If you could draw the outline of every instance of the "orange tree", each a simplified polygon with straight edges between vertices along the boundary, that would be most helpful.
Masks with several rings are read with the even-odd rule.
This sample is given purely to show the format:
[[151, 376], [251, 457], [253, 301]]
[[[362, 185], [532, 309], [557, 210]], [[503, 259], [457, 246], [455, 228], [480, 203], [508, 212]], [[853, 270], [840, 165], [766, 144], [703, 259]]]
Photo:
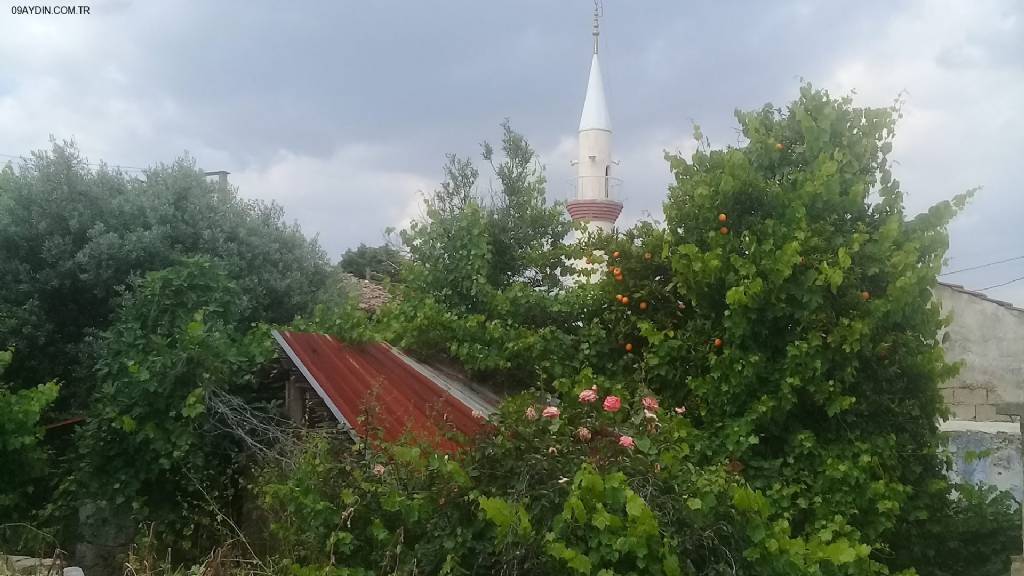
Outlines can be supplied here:
[[[892, 175], [888, 158], [899, 109], [866, 109], [806, 86], [787, 111], [770, 107], [736, 115], [748, 143], [741, 147], [710, 151], [705, 142], [691, 160], [669, 155], [675, 181], [665, 205], [665, 227], [641, 226], [617, 238], [596, 241], [611, 256], [607, 276], [596, 288], [608, 304], [607, 323], [616, 331], [605, 347], [632, 358], [632, 380], [672, 401], [688, 405], [697, 426], [708, 434], [704, 450], [725, 458], [756, 489], [762, 491], [799, 533], [844, 532], [871, 546], [873, 558], [896, 569], [914, 566], [929, 574], [969, 567], [967, 555], [951, 558], [934, 527], [957, 524], [948, 511], [950, 487], [943, 474], [937, 423], [943, 409], [936, 385], [956, 370], [945, 362], [936, 335], [945, 323], [931, 293], [947, 247], [946, 225], [971, 194], [964, 194], [908, 220], [898, 182]], [[1008, 540], [1001, 537], [993, 572], [1005, 570]], [[1005, 504], [992, 507], [997, 525], [1009, 520]], [[984, 497], [976, 513], [989, 514]]]

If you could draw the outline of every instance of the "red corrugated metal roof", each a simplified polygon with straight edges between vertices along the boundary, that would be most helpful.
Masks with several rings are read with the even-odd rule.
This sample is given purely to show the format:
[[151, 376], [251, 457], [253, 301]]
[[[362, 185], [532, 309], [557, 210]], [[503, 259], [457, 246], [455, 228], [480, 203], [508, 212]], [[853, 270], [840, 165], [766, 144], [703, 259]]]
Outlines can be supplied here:
[[[384, 344], [378, 343], [355, 346], [345, 344], [328, 335], [284, 331], [273, 334], [285, 351], [339, 420], [360, 435], [365, 434], [367, 424], [360, 419], [371, 412], [375, 413], [370, 426], [381, 429], [385, 440], [394, 441], [407, 433], [447, 451], [456, 451], [457, 445], [443, 435], [443, 431], [451, 428], [470, 436], [480, 431], [485, 424], [473, 415], [474, 409], [480, 407], [482, 399], [471, 390], [466, 390], [449, 380], [442, 386], [428, 377], [428, 373], [411, 365], [411, 360]], [[444, 388], [454, 391], [461, 399]]]

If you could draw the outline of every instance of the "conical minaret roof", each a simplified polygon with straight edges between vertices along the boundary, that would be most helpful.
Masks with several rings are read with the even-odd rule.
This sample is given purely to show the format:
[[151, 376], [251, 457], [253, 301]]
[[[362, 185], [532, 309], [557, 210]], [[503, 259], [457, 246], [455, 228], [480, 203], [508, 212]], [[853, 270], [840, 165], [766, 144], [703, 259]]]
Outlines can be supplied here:
[[604, 130], [611, 131], [611, 123], [606, 100], [599, 58], [599, 23], [597, 10], [595, 6], [595, 11], [593, 28], [594, 46], [587, 91], [578, 131], [591, 130]]
[[583, 110], [579, 127], [580, 131], [596, 129], [611, 131], [611, 123], [604, 90], [601, 69], [598, 55], [595, 51], [592, 60], [588, 85]]

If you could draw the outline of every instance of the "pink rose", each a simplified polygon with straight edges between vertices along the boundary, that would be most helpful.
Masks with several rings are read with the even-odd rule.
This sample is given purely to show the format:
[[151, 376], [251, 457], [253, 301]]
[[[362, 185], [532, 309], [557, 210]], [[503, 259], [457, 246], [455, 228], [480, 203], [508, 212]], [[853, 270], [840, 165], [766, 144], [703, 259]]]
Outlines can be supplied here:
[[658, 401], [655, 397], [651, 396], [647, 396], [642, 399], [642, 403], [645, 409], [653, 412], [658, 411], [660, 407]]
[[532, 421], [537, 419], [538, 415], [534, 407], [530, 405], [525, 412], [525, 416], [527, 419]]
[[585, 443], [590, 441], [592, 437], [592, 433], [589, 429], [585, 427], [580, 427], [576, 432], [576, 436], [580, 441]]
[[618, 444], [623, 447], [627, 448], [632, 449], [635, 445], [634, 439], [631, 437], [626, 435], [622, 435], [619, 439]]
[[598, 396], [596, 391], [593, 389], [587, 389], [580, 392], [579, 397], [579, 401], [582, 403], [592, 403], [596, 401]]
[[621, 405], [621, 399], [615, 396], [610, 395], [605, 398], [603, 405], [603, 410], [610, 412], [616, 412], [620, 409]]
[[685, 414], [687, 410], [685, 406], [678, 406], [680, 407], [675, 407], [674, 410], [677, 414], [681, 415]]
[[559, 408], [552, 406], [548, 406], [543, 410], [542, 415], [544, 418], [551, 419], [555, 419], [559, 417], [560, 413]]

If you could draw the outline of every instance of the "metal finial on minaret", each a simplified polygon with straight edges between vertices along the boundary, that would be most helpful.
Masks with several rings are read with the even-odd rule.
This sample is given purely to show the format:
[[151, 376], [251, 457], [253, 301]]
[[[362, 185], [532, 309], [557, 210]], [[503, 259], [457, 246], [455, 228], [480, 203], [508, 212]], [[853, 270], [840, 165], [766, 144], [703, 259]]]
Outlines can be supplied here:
[[592, 34], [594, 38], [594, 48], [593, 50], [594, 54], [598, 54], [599, 44], [598, 40], [600, 32], [599, 29], [599, 19], [602, 15], [603, 10], [599, 0], [594, 0], [594, 9], [593, 30]]

